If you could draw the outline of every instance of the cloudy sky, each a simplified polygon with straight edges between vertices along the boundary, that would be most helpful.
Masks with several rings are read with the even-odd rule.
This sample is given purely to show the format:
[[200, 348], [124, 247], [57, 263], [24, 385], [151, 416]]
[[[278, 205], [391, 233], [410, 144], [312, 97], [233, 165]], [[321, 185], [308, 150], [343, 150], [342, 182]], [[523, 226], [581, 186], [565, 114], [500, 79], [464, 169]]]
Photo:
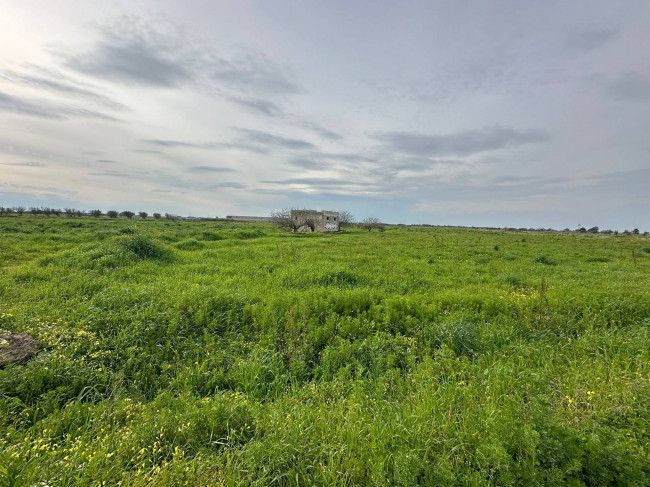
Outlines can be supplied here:
[[0, 205], [48, 206], [155, 211], [207, 216], [234, 214], [261, 215], [289, 206], [352, 211], [358, 217], [375, 216], [389, 222], [501, 226], [634, 228], [650, 230], [650, 8], [648, 0], [594, 1], [287, 1], [64, 1], [0, 0]]

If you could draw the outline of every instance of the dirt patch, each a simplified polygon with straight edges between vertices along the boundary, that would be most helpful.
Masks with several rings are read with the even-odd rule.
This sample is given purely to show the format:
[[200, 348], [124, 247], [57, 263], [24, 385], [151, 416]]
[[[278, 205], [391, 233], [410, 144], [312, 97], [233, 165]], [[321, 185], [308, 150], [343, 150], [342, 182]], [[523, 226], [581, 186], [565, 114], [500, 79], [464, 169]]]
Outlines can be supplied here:
[[25, 363], [33, 357], [42, 346], [40, 342], [26, 333], [11, 334], [5, 333], [0, 333], [0, 367], [14, 363]]

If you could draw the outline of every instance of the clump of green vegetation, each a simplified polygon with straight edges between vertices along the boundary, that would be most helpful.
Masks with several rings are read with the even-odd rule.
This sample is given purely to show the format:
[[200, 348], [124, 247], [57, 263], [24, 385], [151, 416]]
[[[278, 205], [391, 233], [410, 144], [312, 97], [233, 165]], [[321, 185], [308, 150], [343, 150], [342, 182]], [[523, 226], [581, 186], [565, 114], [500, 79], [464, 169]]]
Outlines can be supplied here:
[[480, 351], [482, 347], [479, 327], [474, 323], [464, 320], [459, 320], [448, 323], [442, 327], [440, 337], [442, 343], [450, 347], [457, 356], [465, 355], [471, 357]]
[[[264, 224], [217, 222], [83, 218], [78, 228], [68, 226], [64, 218], [0, 216], [0, 226], [16, 231], [0, 231], [0, 329], [12, 333], [26, 332], [43, 343], [43, 351], [29, 363], [0, 368], [0, 478], [8, 485], [427, 485], [647, 485], [650, 481], [650, 410], [650, 339], [650, 258], [630, 259], [630, 251], [650, 245], [646, 237], [527, 234], [523, 245], [521, 233], [475, 231], [470, 229], [390, 227], [383, 234], [351, 228], [343, 234], [290, 234]], [[552, 256], [562, 264], [550, 269], [538, 263], [535, 256]], [[608, 265], [585, 265], [587, 256], [608, 256]], [[212, 234], [225, 238], [212, 244]], [[497, 246], [509, 255], [490, 251]]]
[[521, 288], [525, 287], [525, 283], [523, 279], [518, 276], [514, 275], [509, 275], [504, 278], [504, 282], [508, 285], [514, 288]]
[[168, 252], [166, 251], [164, 247], [154, 241], [152, 238], [144, 236], [137, 236], [125, 239], [120, 242], [125, 251], [135, 256], [140, 259], [162, 259], [169, 256]]
[[200, 235], [200, 240], [209, 241], [217, 241], [222, 240], [225, 238], [221, 234], [216, 232], [210, 231], [202, 231]]
[[587, 262], [608, 262], [611, 260], [607, 257], [603, 256], [598, 256], [594, 257], [591, 257], [586, 259]]
[[260, 238], [265, 236], [265, 234], [262, 230], [256, 229], [254, 230], [239, 230], [232, 233], [233, 238], [244, 240]]
[[546, 265], [553, 266], [559, 265], [557, 261], [552, 259], [545, 255], [540, 255], [536, 257], [535, 256], [534, 262], [542, 264]]
[[195, 239], [188, 239], [180, 242], [175, 245], [176, 249], [190, 251], [199, 250], [203, 249], [205, 246], [203, 243]]
[[323, 275], [316, 280], [317, 284], [323, 286], [332, 286], [353, 287], [358, 284], [358, 279], [356, 275], [349, 271], [345, 270], [340, 270], [338, 271], [330, 272]]

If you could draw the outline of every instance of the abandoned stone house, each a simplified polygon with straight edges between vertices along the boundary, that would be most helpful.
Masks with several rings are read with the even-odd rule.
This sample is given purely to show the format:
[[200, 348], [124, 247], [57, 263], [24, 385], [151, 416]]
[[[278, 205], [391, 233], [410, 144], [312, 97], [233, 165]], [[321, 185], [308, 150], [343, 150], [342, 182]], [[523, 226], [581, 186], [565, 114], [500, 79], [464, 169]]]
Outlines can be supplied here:
[[306, 223], [312, 223], [314, 230], [319, 232], [338, 231], [339, 229], [339, 213], [337, 212], [322, 210], [324, 211], [308, 210], [291, 210], [291, 217], [294, 221], [303, 222], [304, 224], [299, 227], [297, 231], [304, 232], [311, 231], [311, 226]]

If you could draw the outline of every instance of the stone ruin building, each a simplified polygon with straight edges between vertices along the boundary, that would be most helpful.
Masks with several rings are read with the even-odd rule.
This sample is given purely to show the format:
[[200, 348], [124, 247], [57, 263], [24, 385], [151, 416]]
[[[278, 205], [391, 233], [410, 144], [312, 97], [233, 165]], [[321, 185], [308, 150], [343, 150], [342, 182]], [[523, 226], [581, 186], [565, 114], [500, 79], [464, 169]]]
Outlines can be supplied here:
[[291, 210], [291, 218], [296, 221], [305, 223], [298, 228], [298, 232], [307, 232], [312, 231], [311, 226], [306, 223], [312, 224], [314, 228], [314, 231], [323, 232], [332, 232], [339, 231], [339, 213], [337, 212], [322, 210], [324, 211], [308, 210]]

